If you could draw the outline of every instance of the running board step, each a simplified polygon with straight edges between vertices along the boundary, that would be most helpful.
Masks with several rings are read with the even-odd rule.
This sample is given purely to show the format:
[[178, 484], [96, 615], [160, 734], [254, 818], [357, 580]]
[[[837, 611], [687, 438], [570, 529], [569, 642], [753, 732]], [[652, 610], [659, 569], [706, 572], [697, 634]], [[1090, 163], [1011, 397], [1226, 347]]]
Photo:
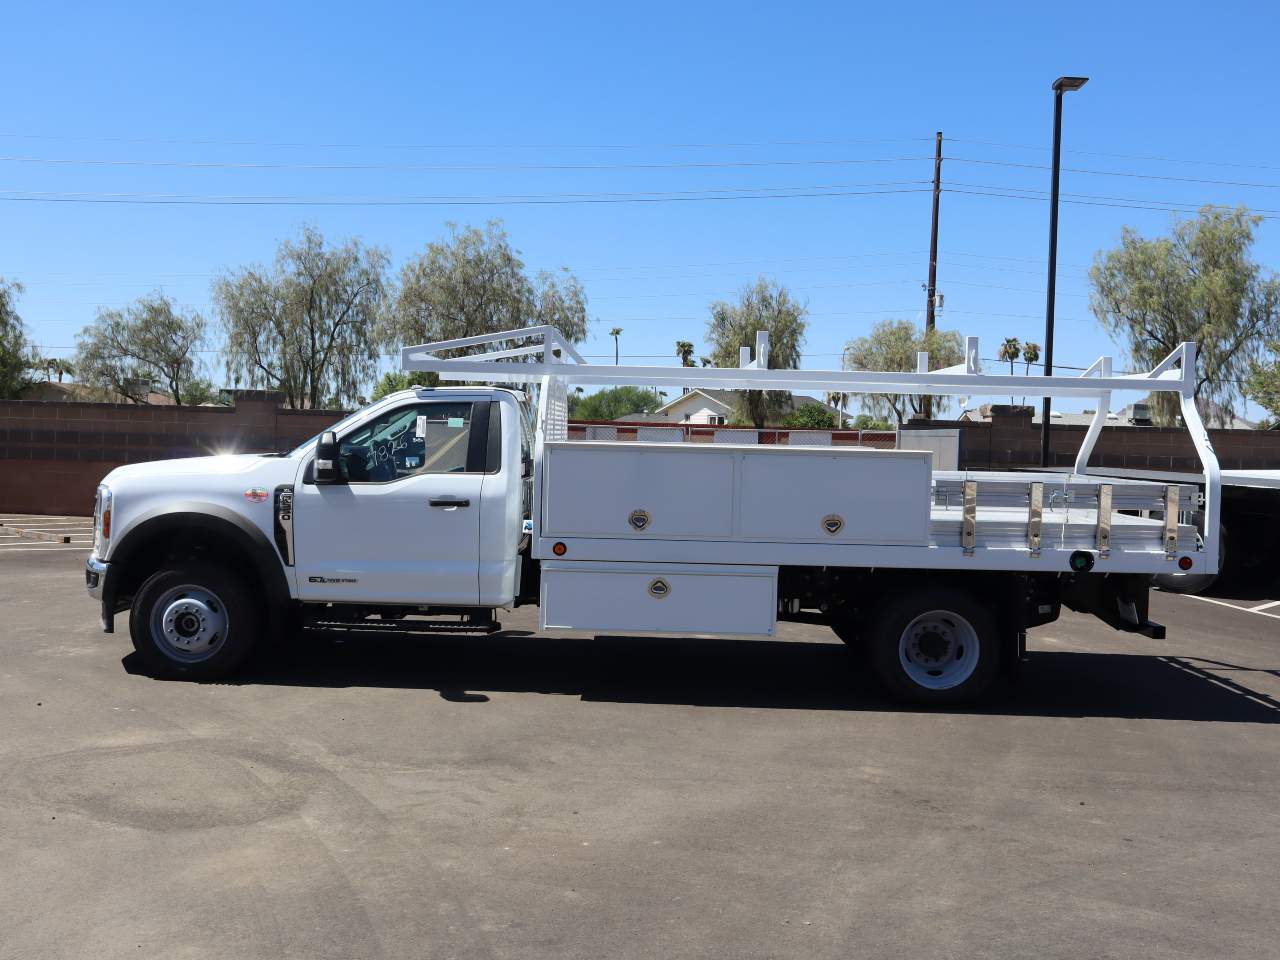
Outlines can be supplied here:
[[328, 630], [340, 630], [390, 634], [438, 634], [489, 635], [502, 631], [502, 624], [495, 620], [473, 621], [453, 619], [443, 620], [409, 617], [398, 619], [364, 618], [345, 619], [320, 616], [305, 618], [304, 625], [305, 629]]

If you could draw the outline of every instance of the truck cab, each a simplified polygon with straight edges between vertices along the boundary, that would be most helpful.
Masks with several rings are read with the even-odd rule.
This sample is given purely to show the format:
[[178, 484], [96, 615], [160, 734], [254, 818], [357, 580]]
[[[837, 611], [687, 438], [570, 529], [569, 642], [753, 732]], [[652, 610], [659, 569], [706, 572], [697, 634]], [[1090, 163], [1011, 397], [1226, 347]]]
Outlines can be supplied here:
[[95, 546], [85, 568], [88, 589], [101, 603], [104, 630], [113, 630], [115, 613], [130, 610], [130, 630], [139, 653], [159, 672], [196, 677], [222, 676], [237, 667], [261, 632], [306, 609], [356, 617], [368, 610], [446, 612], [489, 621], [493, 609], [516, 603], [529, 545], [525, 527], [532, 499], [533, 426], [525, 394], [500, 388], [445, 387], [404, 390], [360, 410], [287, 454], [215, 456], [130, 465], [110, 472], [99, 487], [95, 509]]
[[396, 395], [390, 402], [332, 431], [336, 446], [331, 467], [318, 471], [315, 454], [300, 457], [293, 491], [292, 566], [297, 598], [305, 602], [408, 604], [462, 607], [499, 607], [511, 604], [519, 587], [519, 548], [530, 499], [532, 436], [527, 404], [510, 391], [445, 387]]

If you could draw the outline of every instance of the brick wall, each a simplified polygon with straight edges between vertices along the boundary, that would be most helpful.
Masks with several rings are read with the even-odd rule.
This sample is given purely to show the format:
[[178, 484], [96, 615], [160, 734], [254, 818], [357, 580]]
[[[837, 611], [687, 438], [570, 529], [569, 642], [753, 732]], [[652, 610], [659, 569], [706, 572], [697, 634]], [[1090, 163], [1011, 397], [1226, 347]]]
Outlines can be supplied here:
[[281, 395], [264, 391], [233, 391], [234, 407], [189, 407], [47, 401], [0, 401], [0, 512], [89, 515], [96, 484], [114, 467], [128, 463], [230, 452], [269, 452], [290, 449], [346, 415], [341, 411], [283, 410]]
[[[1036, 466], [1040, 463], [1041, 436], [1039, 424], [1033, 423], [1030, 411], [1002, 411], [996, 407], [990, 422], [948, 421], [913, 421], [903, 426], [904, 433], [917, 428], [960, 428], [959, 468], [963, 469], [1001, 469]], [[1201, 466], [1188, 433], [1184, 428], [1117, 426], [1104, 426], [1091, 458], [1090, 466], [1173, 471], [1199, 471]], [[1209, 435], [1223, 469], [1280, 469], [1280, 431], [1212, 429]], [[1072, 466], [1088, 428], [1084, 426], [1051, 424], [1050, 435], [1051, 466]]]

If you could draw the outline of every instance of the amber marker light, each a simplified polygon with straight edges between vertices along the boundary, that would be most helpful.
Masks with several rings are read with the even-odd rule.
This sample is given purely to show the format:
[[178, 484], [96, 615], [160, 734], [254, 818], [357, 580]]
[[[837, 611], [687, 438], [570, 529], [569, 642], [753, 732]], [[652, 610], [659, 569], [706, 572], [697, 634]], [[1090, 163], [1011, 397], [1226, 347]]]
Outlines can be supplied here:
[[555, 556], [563, 556], [567, 551], [567, 545], [563, 542], [556, 542], [551, 549]]

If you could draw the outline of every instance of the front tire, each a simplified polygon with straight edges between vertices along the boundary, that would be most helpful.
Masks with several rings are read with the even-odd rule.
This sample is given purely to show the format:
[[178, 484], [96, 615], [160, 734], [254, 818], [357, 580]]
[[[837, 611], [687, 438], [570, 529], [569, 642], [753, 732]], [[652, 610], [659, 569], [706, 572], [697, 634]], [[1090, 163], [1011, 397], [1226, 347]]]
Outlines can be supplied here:
[[985, 695], [998, 675], [1000, 634], [995, 620], [982, 602], [956, 588], [913, 585], [885, 603], [870, 619], [867, 634], [874, 670], [885, 687], [899, 700], [929, 705], [970, 703]]
[[263, 614], [259, 599], [236, 577], [206, 564], [188, 564], [160, 571], [146, 580], [134, 598], [130, 613], [130, 632], [135, 649], [156, 676], [201, 680], [219, 679], [230, 675], [244, 662], [260, 637]]

